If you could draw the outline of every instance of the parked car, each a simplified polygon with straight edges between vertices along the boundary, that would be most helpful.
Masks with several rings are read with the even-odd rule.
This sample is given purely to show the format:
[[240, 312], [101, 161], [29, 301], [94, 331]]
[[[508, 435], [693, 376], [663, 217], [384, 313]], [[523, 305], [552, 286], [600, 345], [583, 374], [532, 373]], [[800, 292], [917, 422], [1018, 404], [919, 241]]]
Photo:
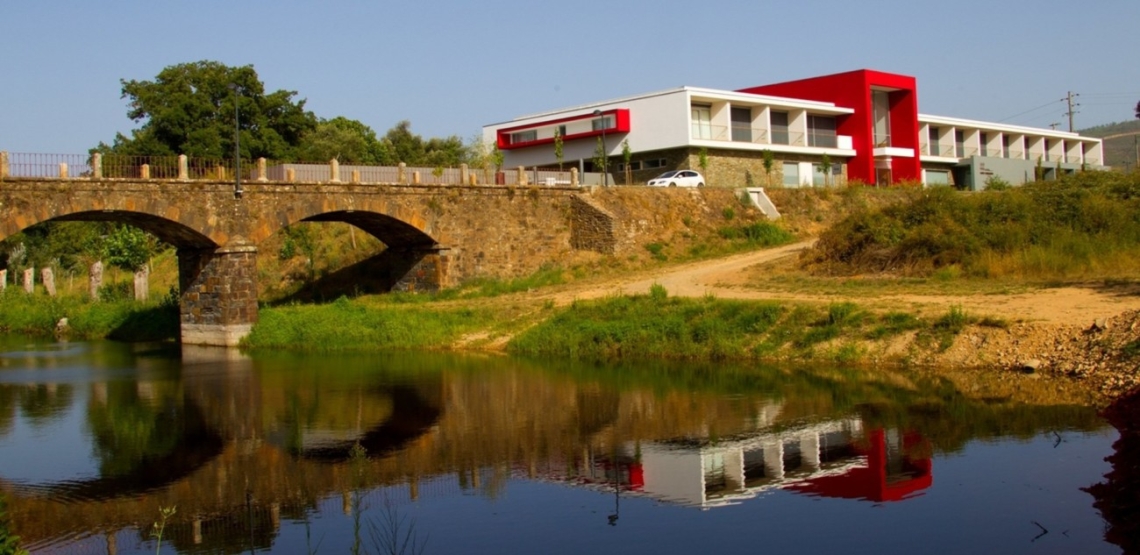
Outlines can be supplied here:
[[649, 186], [658, 187], [703, 187], [705, 183], [703, 177], [699, 172], [691, 170], [678, 170], [664, 173], [647, 182]]

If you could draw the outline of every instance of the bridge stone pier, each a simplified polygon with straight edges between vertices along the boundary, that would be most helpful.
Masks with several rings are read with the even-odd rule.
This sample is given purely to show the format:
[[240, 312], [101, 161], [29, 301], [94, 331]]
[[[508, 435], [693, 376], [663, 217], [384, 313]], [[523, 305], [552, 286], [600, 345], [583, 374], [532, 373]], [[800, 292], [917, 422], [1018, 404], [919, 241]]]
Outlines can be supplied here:
[[475, 277], [511, 278], [530, 274], [552, 260], [563, 260], [576, 249], [614, 254], [618, 238], [613, 217], [589, 198], [589, 190], [572, 187], [319, 183], [246, 182], [240, 196], [231, 181], [88, 177], [72, 178], [13, 177], [0, 172], [0, 241], [42, 221], [119, 221], [147, 231], [178, 250], [182, 343], [235, 346], [257, 321], [257, 245], [290, 225], [305, 222], [345, 222], [378, 238], [388, 249], [375, 258], [376, 281], [388, 289], [422, 291], [449, 287]]

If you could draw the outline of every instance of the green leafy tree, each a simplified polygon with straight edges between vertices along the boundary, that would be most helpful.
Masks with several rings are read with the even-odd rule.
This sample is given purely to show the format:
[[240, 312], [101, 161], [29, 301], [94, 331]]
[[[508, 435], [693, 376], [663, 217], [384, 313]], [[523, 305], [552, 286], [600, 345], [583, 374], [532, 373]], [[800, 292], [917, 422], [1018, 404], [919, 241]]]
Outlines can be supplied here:
[[630, 185], [632, 181], [632, 172], [631, 168], [632, 152], [630, 145], [629, 147], [628, 139], [622, 141], [622, 157], [625, 170], [625, 179], [626, 185]]
[[832, 169], [833, 165], [829, 155], [828, 154], [824, 154], [821, 159], [820, 166], [823, 176], [824, 182], [824, 186], [830, 186], [830, 176]]
[[157, 239], [140, 229], [124, 225], [119, 225], [105, 238], [105, 258], [108, 264], [126, 271], [134, 272], [143, 268], [153, 256], [157, 249]]
[[771, 174], [774, 167], [775, 160], [774, 159], [774, 155], [772, 151], [768, 149], [764, 149], [762, 152], [762, 165], [765, 171], [767, 186], [771, 187]]
[[444, 138], [433, 138], [425, 141], [421, 136], [412, 132], [410, 122], [404, 119], [390, 129], [383, 138], [386, 159], [380, 161], [385, 165], [394, 165], [402, 162], [411, 166], [433, 166], [454, 167], [466, 162], [469, 157], [469, 150], [460, 137], [454, 135]]
[[[600, 173], [604, 171], [604, 167], [606, 159], [603, 145], [601, 137], [598, 137], [593, 159], [593, 164], [595, 171]], [[603, 183], [608, 184], [608, 179], [603, 176]]]
[[554, 139], [554, 152], [559, 168], [559, 172], [561, 172], [563, 168], [564, 153], [563, 144], [563, 140], [559, 128], [555, 128]]
[[333, 159], [345, 164], [370, 165], [379, 165], [392, 157], [387, 143], [381, 141], [370, 127], [358, 121], [342, 117], [338, 117], [328, 120], [321, 120], [312, 131], [303, 136], [297, 152], [297, 160], [301, 161], [325, 163]]
[[195, 157], [230, 157], [234, 151], [235, 103], [240, 131], [241, 154], [243, 158], [263, 157], [280, 160], [293, 159], [303, 136], [315, 129], [318, 123], [315, 116], [304, 109], [304, 100], [294, 100], [295, 91], [280, 90], [267, 93], [253, 66], [231, 67], [212, 60], [167, 66], [151, 81], [122, 80], [122, 97], [129, 100], [128, 118], [143, 125], [131, 132], [130, 138], [118, 133], [111, 145], [101, 143], [93, 150], [113, 154], [142, 155], [169, 155], [184, 154]]

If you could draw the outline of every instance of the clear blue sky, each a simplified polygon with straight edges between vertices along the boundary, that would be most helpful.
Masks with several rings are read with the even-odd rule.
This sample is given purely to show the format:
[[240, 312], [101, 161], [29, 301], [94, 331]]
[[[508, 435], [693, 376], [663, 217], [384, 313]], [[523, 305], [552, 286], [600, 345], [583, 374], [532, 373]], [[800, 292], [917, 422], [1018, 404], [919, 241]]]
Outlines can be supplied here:
[[484, 125], [535, 112], [685, 85], [732, 89], [863, 68], [913, 75], [918, 81], [921, 113], [1045, 127], [1064, 120], [1062, 99], [1069, 90], [1078, 93], [1077, 128], [1131, 119], [1140, 96], [1140, 0], [960, 0], [935, 2], [926, 0], [704, 0], [700, 2], [596, 0], [553, 2], [530, 0], [441, 1], [155, 0], [9, 0], [2, 6], [4, 57], [0, 94], [0, 151], [77, 154], [136, 126], [127, 117], [119, 79], [150, 80], [166, 66], [202, 60], [254, 66], [268, 90], [293, 90], [319, 118], [342, 116], [362, 121], [381, 134], [404, 118], [424, 137], [458, 135], [467, 140]]

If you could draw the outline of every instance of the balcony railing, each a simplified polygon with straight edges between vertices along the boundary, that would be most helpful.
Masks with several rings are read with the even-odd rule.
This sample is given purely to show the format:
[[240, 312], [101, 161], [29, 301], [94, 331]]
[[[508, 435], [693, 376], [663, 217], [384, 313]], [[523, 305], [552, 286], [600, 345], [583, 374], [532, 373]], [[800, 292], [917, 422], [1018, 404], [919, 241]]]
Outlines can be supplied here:
[[[698, 140], [706, 140], [741, 143], [778, 145], [799, 146], [808, 146], [805, 133], [763, 129], [764, 128], [747, 128], [718, 125], [703, 125], [693, 124], [692, 128], [693, 134], [692, 138]], [[838, 140], [837, 135], [831, 134], [830, 139], [830, 144], [820, 144], [810, 145], [822, 148], [836, 148]], [[817, 141], [821, 136], [826, 143], [828, 136], [822, 133], [817, 136]]]

